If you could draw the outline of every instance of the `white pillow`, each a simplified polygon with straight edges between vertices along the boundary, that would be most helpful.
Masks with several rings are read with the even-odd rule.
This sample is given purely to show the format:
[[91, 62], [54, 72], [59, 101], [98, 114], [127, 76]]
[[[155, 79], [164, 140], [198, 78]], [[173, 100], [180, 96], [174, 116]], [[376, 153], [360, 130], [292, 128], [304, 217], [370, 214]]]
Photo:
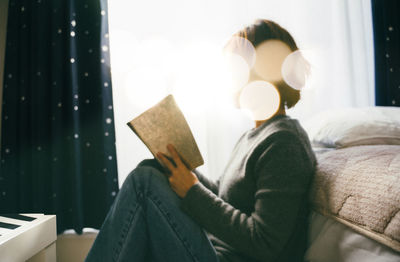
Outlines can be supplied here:
[[304, 123], [304, 127], [308, 134], [311, 142], [314, 147], [346, 147], [360, 145], [374, 145], [379, 144], [400, 145], [400, 107], [366, 107], [364, 108], [352, 108], [338, 109], [321, 112]]

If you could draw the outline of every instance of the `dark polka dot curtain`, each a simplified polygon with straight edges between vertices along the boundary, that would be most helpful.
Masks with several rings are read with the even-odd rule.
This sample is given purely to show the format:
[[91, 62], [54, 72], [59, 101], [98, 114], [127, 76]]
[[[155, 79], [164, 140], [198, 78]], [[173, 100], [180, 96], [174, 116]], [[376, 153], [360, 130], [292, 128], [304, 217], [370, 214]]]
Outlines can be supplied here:
[[376, 105], [381, 106], [400, 106], [400, 1], [396, 0], [372, 0], [373, 25], [374, 29], [375, 68]]
[[115, 139], [109, 54], [107, 7], [107, 0], [10, 0], [8, 17], [3, 95], [0, 179], [0, 213], [37, 213], [56, 214], [58, 232], [68, 229], [75, 229], [79, 234], [84, 227], [99, 228], [118, 191], [115, 146]]

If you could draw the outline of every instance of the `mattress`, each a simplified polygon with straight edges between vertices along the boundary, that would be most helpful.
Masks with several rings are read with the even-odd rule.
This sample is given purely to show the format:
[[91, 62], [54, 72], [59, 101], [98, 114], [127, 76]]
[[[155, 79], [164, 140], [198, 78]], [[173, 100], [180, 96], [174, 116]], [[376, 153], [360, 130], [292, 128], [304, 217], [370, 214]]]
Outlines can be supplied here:
[[317, 153], [318, 167], [310, 193], [310, 199], [313, 210], [323, 215], [351, 228], [357, 232], [389, 247], [397, 252], [400, 252], [400, 145], [365, 145], [338, 149]]
[[347, 262], [356, 262], [360, 261], [365, 262], [400, 262], [400, 254], [392, 249], [361, 234], [331, 218], [327, 217], [315, 212], [312, 212], [310, 218], [309, 240], [308, 247], [305, 256], [305, 261], [310, 262], [330, 262], [334, 261]]

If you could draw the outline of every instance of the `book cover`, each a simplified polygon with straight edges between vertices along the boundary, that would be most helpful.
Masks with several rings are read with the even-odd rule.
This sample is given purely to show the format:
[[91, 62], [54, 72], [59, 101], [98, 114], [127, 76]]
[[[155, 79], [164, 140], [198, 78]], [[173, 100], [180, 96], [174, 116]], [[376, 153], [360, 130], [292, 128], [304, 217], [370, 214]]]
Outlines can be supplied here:
[[204, 162], [195, 140], [188, 124], [183, 114], [176, 103], [174, 98], [171, 94], [164, 98], [164, 99], [129, 122], [127, 124], [143, 142], [154, 156], [159, 152], [162, 153], [171, 159], [172, 157], [166, 147], [170, 144], [174, 145], [188, 169], [192, 170], [201, 165], [205, 163]]

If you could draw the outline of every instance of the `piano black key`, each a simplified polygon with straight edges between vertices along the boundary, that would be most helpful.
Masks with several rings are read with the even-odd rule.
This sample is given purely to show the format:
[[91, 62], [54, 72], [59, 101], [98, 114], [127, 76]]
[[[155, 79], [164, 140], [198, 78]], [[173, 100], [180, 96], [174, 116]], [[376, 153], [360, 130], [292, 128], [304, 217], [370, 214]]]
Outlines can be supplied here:
[[19, 225], [12, 224], [8, 223], [0, 222], [0, 227], [10, 229], [15, 229], [21, 226]]
[[14, 219], [26, 221], [32, 221], [36, 219], [37, 218], [33, 217], [17, 214], [0, 214], [0, 216]]

